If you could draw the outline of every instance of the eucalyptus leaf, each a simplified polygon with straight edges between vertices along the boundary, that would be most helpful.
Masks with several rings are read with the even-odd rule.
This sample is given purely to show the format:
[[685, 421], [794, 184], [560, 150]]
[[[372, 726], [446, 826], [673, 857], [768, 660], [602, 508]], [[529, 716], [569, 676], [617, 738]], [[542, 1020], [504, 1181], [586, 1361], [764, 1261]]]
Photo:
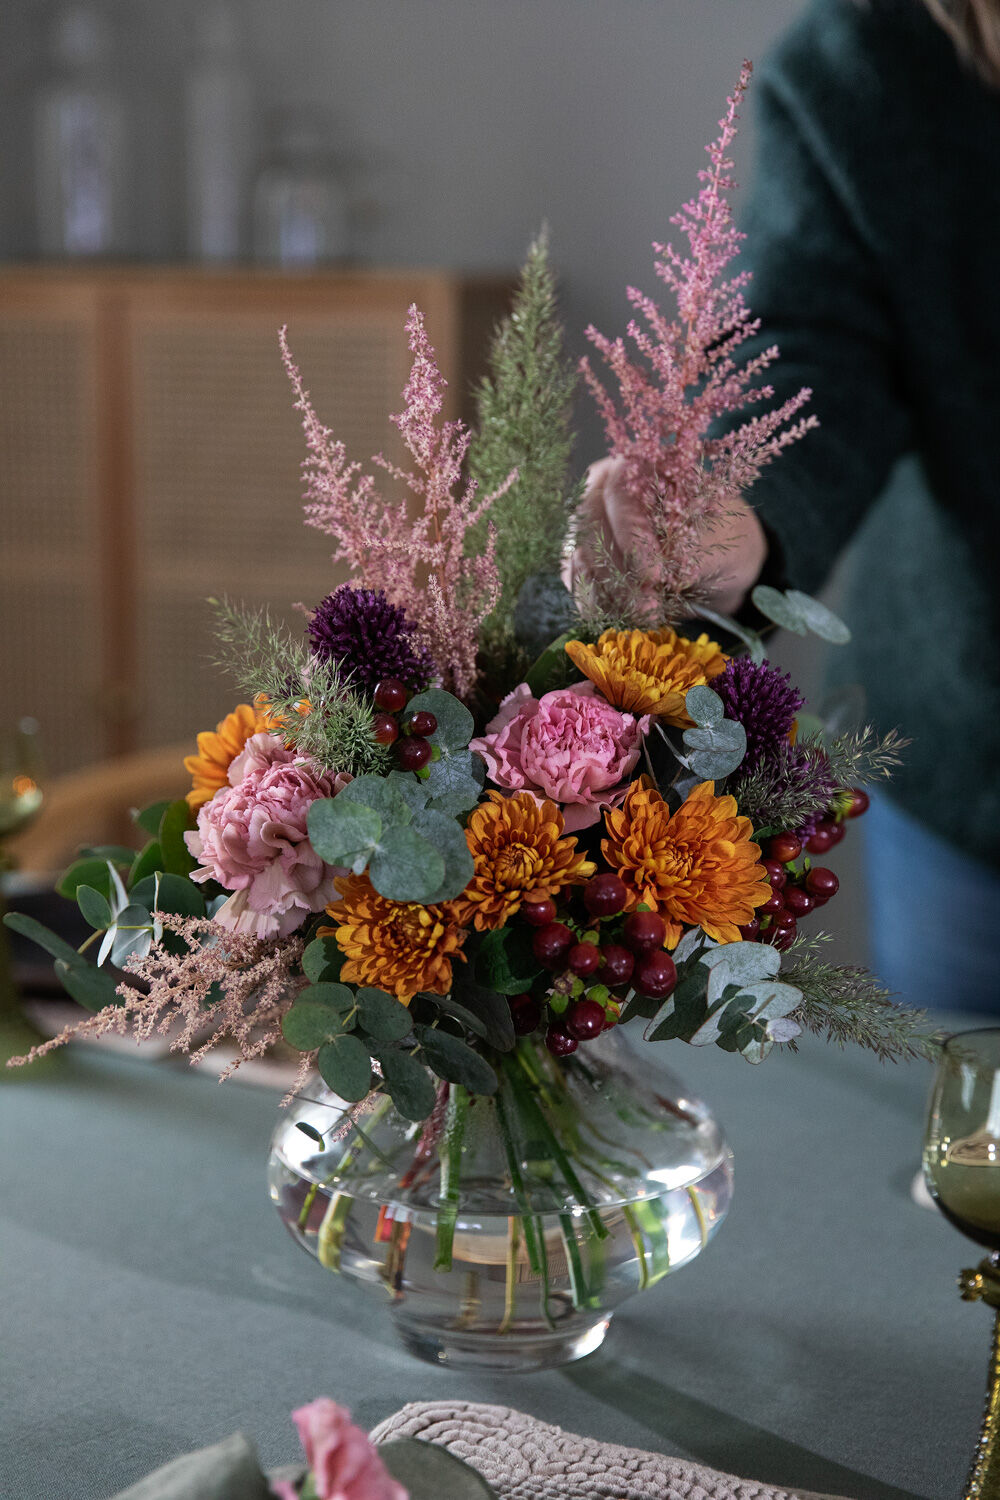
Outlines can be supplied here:
[[113, 889], [107, 859], [94, 856], [74, 861], [61, 876], [55, 887], [58, 894], [70, 900], [75, 900], [78, 888], [82, 885], [90, 886], [110, 901]]
[[437, 719], [437, 727], [429, 739], [443, 750], [452, 751], [466, 748], [474, 733], [475, 726], [473, 716], [459, 699], [439, 688], [431, 688], [409, 700], [405, 712], [407, 716], [420, 712], [430, 712]]
[[851, 638], [851, 633], [847, 625], [822, 602], [798, 590], [790, 589], [785, 596], [799, 612], [807, 627], [812, 633], [833, 644], [847, 644]]
[[533, 954], [531, 933], [519, 926], [509, 926], [488, 932], [479, 948], [474, 967], [475, 978], [480, 985], [501, 995], [511, 995], [526, 992], [543, 968]]
[[79, 850], [79, 858], [92, 858], [104, 861], [111, 861], [119, 866], [130, 867], [136, 855], [135, 849], [119, 844], [109, 844], [105, 845], [85, 846]]
[[548, 643], [562, 632], [569, 632], [579, 628], [580, 622], [578, 610], [572, 595], [557, 572], [528, 575], [518, 592], [513, 612], [512, 623], [516, 640], [526, 651], [534, 656], [545, 649]]
[[72, 965], [82, 961], [76, 949], [33, 917], [21, 912], [7, 912], [3, 919], [4, 923], [9, 929], [34, 942], [57, 960], [62, 960]]
[[307, 827], [310, 841], [315, 852], [329, 864], [349, 867], [356, 875], [363, 872], [378, 842], [382, 829], [382, 817], [376, 810], [350, 801], [341, 795], [331, 799], [321, 799], [312, 803], [307, 813]]
[[358, 1022], [366, 1033], [378, 1041], [397, 1041], [407, 1036], [412, 1029], [412, 1020], [406, 1007], [397, 999], [383, 990], [371, 987], [362, 987], [357, 990], [355, 998], [358, 1008]]
[[758, 585], [752, 591], [751, 598], [754, 605], [760, 612], [780, 627], [804, 636], [808, 633], [808, 625], [801, 609], [784, 593], [768, 585]]
[[379, 1445], [377, 1451], [392, 1477], [408, 1492], [409, 1500], [497, 1500], [496, 1493], [477, 1471], [441, 1446], [413, 1438], [397, 1438]]
[[431, 761], [427, 768], [429, 774], [422, 783], [430, 798], [429, 806], [436, 811], [454, 816], [471, 809], [478, 802], [482, 789], [476, 778], [475, 762], [480, 759], [468, 750], [459, 750], [437, 761]]
[[162, 816], [157, 835], [161, 850], [164, 871], [179, 876], [184, 876], [197, 866], [184, 840], [184, 834], [195, 826], [192, 810], [184, 799], [178, 799], [167, 806]]
[[426, 806], [430, 796], [426, 781], [412, 773], [394, 770], [385, 779], [387, 784], [397, 792], [407, 803], [414, 812]]
[[[427, 838], [412, 826], [390, 828], [383, 833], [369, 864], [369, 876], [374, 887], [385, 898], [392, 901], [427, 903], [434, 900], [445, 879], [446, 866], [444, 858]], [[428, 817], [426, 811], [414, 815], [414, 819]]]
[[375, 810], [381, 817], [383, 829], [408, 824], [412, 817], [413, 809], [399, 787], [386, 778], [368, 774], [355, 778], [338, 793], [338, 800], [356, 803]]
[[151, 913], [143, 906], [133, 901], [119, 913], [113, 927], [108, 930], [114, 934], [109, 956], [113, 964], [120, 968], [129, 956], [145, 957], [149, 951], [153, 935]]
[[769, 1039], [776, 1042], [787, 1042], [801, 1034], [802, 1027], [788, 1016], [771, 1018], [768, 1022], [766, 1032]]
[[432, 847], [442, 859], [444, 868], [441, 882], [430, 899], [436, 902], [452, 899], [460, 894], [474, 877], [474, 864], [464, 832], [453, 816], [429, 808], [414, 814], [413, 827]]
[[[718, 1039], [723, 1028], [723, 1023], [730, 1011], [730, 1007], [736, 1002], [737, 1010], [743, 998], [738, 985], [730, 983], [725, 985], [720, 995], [713, 1000], [709, 994], [706, 1013], [702, 1021], [687, 1039], [691, 1045], [701, 1046], [713, 1043]], [[746, 1005], [752, 1004], [752, 997], [746, 996]]]
[[315, 938], [306, 948], [301, 959], [301, 967], [307, 978], [315, 984], [324, 981], [337, 981], [345, 957], [334, 937]]
[[284, 1038], [291, 1046], [302, 1052], [311, 1052], [345, 1032], [344, 1019], [347, 1010], [299, 997], [282, 1018], [281, 1027]]
[[399, 1113], [409, 1120], [422, 1121], [434, 1110], [437, 1094], [435, 1082], [425, 1067], [410, 1053], [391, 1047], [379, 1050], [378, 1059], [383, 1075], [385, 1087]]
[[693, 771], [706, 779], [718, 779], [727, 775], [741, 763], [746, 753], [746, 732], [744, 726], [737, 721], [724, 718], [715, 723], [683, 731], [683, 740], [685, 747], [690, 753], [690, 764]]
[[128, 873], [127, 884], [130, 890], [147, 877], [163, 869], [163, 857], [158, 839], [153, 839], [146, 844], [140, 852], [136, 855]]
[[371, 1061], [367, 1050], [357, 1037], [349, 1034], [342, 1034], [327, 1041], [320, 1047], [317, 1059], [317, 1067], [323, 1080], [331, 1090], [346, 1102], [358, 1102], [369, 1093], [371, 1085]]
[[719, 724], [724, 720], [725, 708], [722, 700], [708, 685], [700, 684], [690, 689], [685, 696], [685, 710], [697, 726], [713, 726]]
[[702, 604], [692, 604], [692, 610], [697, 616], [711, 623], [742, 641], [747, 647], [751, 660], [758, 663], [765, 659], [765, 646], [760, 634], [730, 616], [718, 612]]
[[[177, 874], [166, 872], [153, 877], [154, 887], [153, 902], [148, 903], [153, 910], [180, 916], [201, 917], [205, 916], [205, 902], [201, 891], [189, 880]], [[133, 892], [133, 898], [142, 902], [142, 897]]]
[[719, 985], [731, 982], [741, 985], [758, 980], [775, 976], [780, 970], [781, 954], [773, 945], [741, 940], [718, 945], [700, 955], [699, 964], [710, 970], [715, 989], [709, 988], [709, 998], [714, 999], [719, 992]]
[[465, 966], [460, 969], [456, 966], [451, 996], [443, 1000], [438, 996], [431, 997], [446, 1013], [457, 1014], [460, 1020], [471, 1014], [483, 1029], [481, 1033], [469, 1022], [465, 1022], [474, 1031], [484, 1036], [490, 1046], [500, 1051], [512, 1051], [516, 1041], [509, 1003], [506, 996], [478, 984]]
[[90, 926], [96, 930], [103, 930], [112, 923], [112, 913], [107, 897], [91, 886], [82, 884], [77, 887], [76, 896], [79, 909]]
[[420, 1028], [417, 1035], [426, 1058], [436, 1073], [449, 1082], [465, 1087], [470, 1093], [488, 1095], [495, 1093], [498, 1087], [498, 1080], [495, 1072], [486, 1060], [463, 1041], [446, 1033], [428, 1028]]
[[75, 964], [62, 959], [55, 960], [54, 969], [64, 989], [78, 1003], [88, 1010], [95, 1013], [111, 1005], [118, 1005], [122, 1003], [116, 992], [118, 980], [105, 969], [98, 968], [78, 957]]
[[525, 680], [534, 697], [539, 698], [549, 691], [566, 683], [571, 672], [576, 670], [566, 653], [565, 646], [578, 633], [572, 630], [568, 630], [549, 645], [539, 656], [527, 672]]
[[164, 814], [171, 803], [171, 799], [166, 799], [154, 803], [141, 810], [133, 810], [132, 817], [137, 826], [152, 837], [156, 838]]
[[708, 977], [700, 964], [694, 964], [680, 976], [673, 992], [645, 1032], [646, 1040], [657, 1041], [679, 1038], [688, 1039], [703, 1022], [707, 1012], [706, 990]]

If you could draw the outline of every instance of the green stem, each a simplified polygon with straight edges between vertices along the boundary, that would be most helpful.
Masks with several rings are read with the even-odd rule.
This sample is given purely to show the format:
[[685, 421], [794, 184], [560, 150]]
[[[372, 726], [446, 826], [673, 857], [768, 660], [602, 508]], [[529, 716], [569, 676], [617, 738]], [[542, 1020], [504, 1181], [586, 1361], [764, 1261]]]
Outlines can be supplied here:
[[579, 1204], [585, 1207], [592, 1230], [599, 1240], [606, 1239], [608, 1232], [590, 1196], [580, 1181], [570, 1160], [548, 1122], [534, 1095], [530, 1071], [526, 1066], [520, 1049], [504, 1057], [502, 1065], [510, 1078], [513, 1091], [525, 1113], [546, 1144], [567, 1185]]
[[541, 1282], [541, 1305], [543, 1316], [550, 1329], [554, 1329], [555, 1325], [549, 1310], [550, 1289], [543, 1220], [533, 1215], [504, 1101], [502, 1080], [501, 1088], [494, 1097], [498, 1123], [515, 1197], [521, 1210], [526, 1252], [530, 1270]]
[[319, 1229], [317, 1240], [317, 1257], [321, 1265], [335, 1272], [339, 1272], [345, 1230], [354, 1200], [349, 1194], [337, 1193], [331, 1199]]
[[469, 1093], [460, 1085], [452, 1085], [449, 1095], [441, 1156], [441, 1206], [438, 1212], [436, 1228], [436, 1251], [434, 1263], [434, 1270], [450, 1271], [452, 1267], [453, 1240], [457, 1219], [462, 1150], [469, 1104]]

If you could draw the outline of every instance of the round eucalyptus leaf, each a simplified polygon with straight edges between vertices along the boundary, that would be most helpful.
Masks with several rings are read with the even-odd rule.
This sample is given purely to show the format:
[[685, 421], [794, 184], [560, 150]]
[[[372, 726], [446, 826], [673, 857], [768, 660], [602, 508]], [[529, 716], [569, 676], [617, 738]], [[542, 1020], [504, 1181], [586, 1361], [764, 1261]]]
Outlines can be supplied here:
[[698, 726], [714, 726], [724, 720], [724, 705], [722, 699], [708, 686], [701, 684], [690, 689], [685, 696], [685, 707], [688, 714]]
[[414, 773], [394, 770], [385, 779], [386, 783], [406, 801], [411, 810], [415, 811], [425, 807], [430, 795], [426, 781], [418, 777]]
[[796, 590], [788, 590], [786, 597], [798, 611], [808, 629], [821, 638], [834, 644], [847, 644], [851, 638], [851, 633], [847, 625], [825, 605], [809, 595]]
[[808, 626], [801, 609], [784, 593], [768, 585], [758, 585], [753, 590], [751, 596], [752, 602], [761, 613], [781, 627], [801, 635], [807, 634]]
[[82, 914], [91, 927], [98, 930], [104, 929], [112, 923], [112, 912], [107, 898], [92, 886], [82, 884], [77, 886], [76, 893], [77, 903]]
[[284, 1038], [292, 1046], [301, 1052], [310, 1052], [321, 1047], [330, 1040], [344, 1033], [344, 1012], [326, 1005], [306, 1000], [297, 1000], [282, 1019], [281, 1027]]
[[96, 1013], [107, 1006], [118, 1005], [122, 1003], [117, 994], [117, 981], [107, 970], [98, 968], [80, 958], [75, 964], [62, 959], [56, 959], [54, 965], [55, 972], [67, 993], [87, 1010]]
[[419, 1040], [430, 1065], [439, 1076], [449, 1082], [461, 1085], [471, 1093], [488, 1095], [495, 1093], [498, 1087], [498, 1079], [492, 1067], [480, 1055], [460, 1039], [442, 1031], [422, 1028], [419, 1033]]
[[314, 985], [324, 981], [334, 982], [338, 979], [344, 956], [335, 938], [328, 936], [314, 939], [306, 948], [301, 959], [301, 966], [304, 974]]
[[367, 1034], [379, 1041], [397, 1041], [407, 1036], [412, 1029], [412, 1022], [408, 1009], [397, 999], [383, 990], [371, 987], [360, 987], [356, 993], [359, 1024]]
[[474, 720], [472, 715], [459, 699], [439, 688], [432, 688], [408, 700], [405, 711], [407, 716], [420, 711], [432, 712], [437, 721], [437, 727], [430, 739], [444, 750], [452, 751], [466, 748], [474, 733]]
[[152, 919], [149, 911], [136, 903], [130, 903], [117, 917], [114, 927], [108, 929], [108, 934], [115, 933], [111, 943], [110, 956], [113, 964], [120, 968], [128, 957], [133, 955], [144, 957], [149, 951], [152, 941]]
[[307, 825], [310, 841], [317, 854], [328, 863], [350, 867], [357, 875], [363, 871], [382, 832], [382, 819], [379, 813], [374, 809], [338, 796], [333, 799], [319, 799], [310, 806], [307, 816]]
[[338, 793], [338, 802], [356, 803], [374, 810], [380, 814], [383, 828], [410, 823], [412, 815], [412, 807], [398, 786], [392, 783], [389, 779], [369, 774], [355, 778]]
[[358, 1102], [368, 1094], [371, 1084], [371, 1065], [368, 1052], [359, 1039], [351, 1034], [342, 1034], [327, 1041], [320, 1047], [317, 1060], [317, 1066], [321, 1076], [330, 1089], [346, 1102]]
[[421, 1121], [431, 1114], [436, 1103], [437, 1090], [433, 1079], [425, 1067], [412, 1054], [390, 1047], [381, 1050], [378, 1059], [382, 1070], [385, 1086], [398, 1112], [411, 1121]]
[[[445, 878], [445, 860], [432, 843], [412, 826], [387, 829], [369, 865], [369, 875], [375, 889], [389, 901], [427, 903], [433, 901]], [[414, 818], [423, 818], [427, 813], [418, 813]]]
[[443, 860], [444, 868], [442, 879], [432, 898], [436, 902], [452, 899], [464, 890], [474, 876], [474, 864], [464, 831], [453, 816], [430, 808], [415, 814], [413, 826], [434, 848]]
[[379, 1445], [377, 1452], [392, 1477], [407, 1490], [410, 1500], [481, 1500], [497, 1500], [496, 1493], [478, 1472], [441, 1446], [415, 1438], [397, 1438]]

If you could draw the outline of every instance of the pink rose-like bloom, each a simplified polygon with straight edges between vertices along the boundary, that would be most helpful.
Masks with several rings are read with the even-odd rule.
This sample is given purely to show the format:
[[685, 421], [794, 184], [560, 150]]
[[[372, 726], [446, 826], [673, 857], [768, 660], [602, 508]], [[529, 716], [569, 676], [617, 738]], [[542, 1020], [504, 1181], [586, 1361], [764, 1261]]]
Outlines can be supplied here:
[[189, 877], [198, 883], [213, 879], [233, 893], [213, 916], [217, 923], [235, 931], [263, 938], [288, 935], [337, 896], [332, 882], [340, 871], [322, 861], [308, 842], [306, 820], [309, 807], [315, 800], [333, 796], [349, 778], [326, 776], [310, 758], [294, 754], [275, 734], [259, 733], [251, 737], [229, 767], [229, 783], [198, 810], [197, 829], [184, 835], [187, 847], [200, 866]]
[[408, 1500], [408, 1491], [391, 1477], [365, 1433], [351, 1421], [347, 1410], [328, 1398], [320, 1398], [291, 1413], [297, 1426], [320, 1500]]
[[550, 692], [537, 701], [526, 684], [519, 685], [505, 700], [483, 736], [472, 741], [469, 748], [485, 758], [490, 779], [501, 789], [530, 792], [561, 804], [566, 830], [582, 829], [598, 821], [601, 806], [615, 805], [625, 793], [621, 784], [636, 766], [650, 719], [621, 712], [596, 694], [593, 684], [585, 683]]

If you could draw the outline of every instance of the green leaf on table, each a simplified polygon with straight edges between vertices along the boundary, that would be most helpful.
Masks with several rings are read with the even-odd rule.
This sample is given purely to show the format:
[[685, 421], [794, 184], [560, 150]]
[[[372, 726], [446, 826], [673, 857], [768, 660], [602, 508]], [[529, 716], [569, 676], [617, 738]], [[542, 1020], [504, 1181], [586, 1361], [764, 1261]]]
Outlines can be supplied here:
[[399, 787], [387, 778], [367, 774], [358, 777], [349, 783], [338, 794], [339, 804], [345, 800], [372, 809], [380, 815], [383, 829], [410, 823], [413, 809]]
[[452, 899], [460, 894], [474, 877], [474, 864], [464, 831], [453, 816], [429, 808], [415, 814], [412, 827], [434, 848], [443, 861], [444, 871], [441, 881], [430, 900], [437, 902]]
[[358, 1102], [369, 1093], [371, 1085], [371, 1061], [367, 1050], [356, 1036], [344, 1033], [333, 1037], [320, 1046], [317, 1061], [317, 1066], [321, 1076], [329, 1088], [346, 1102]]
[[302, 956], [301, 967], [307, 978], [315, 984], [325, 981], [338, 981], [345, 957], [334, 937], [327, 936], [314, 939], [306, 948]]
[[282, 1034], [290, 1045], [303, 1052], [310, 1052], [320, 1047], [327, 1041], [344, 1033], [354, 1021], [347, 1023], [347, 1017], [354, 1008], [355, 998], [350, 988], [336, 983], [319, 983], [303, 990], [282, 1019]]
[[127, 885], [131, 889], [148, 877], [163, 869], [163, 857], [158, 839], [153, 839], [145, 845], [135, 857], [128, 874]]
[[356, 993], [359, 1024], [368, 1035], [378, 1041], [397, 1041], [407, 1036], [412, 1029], [412, 1021], [408, 1009], [395, 997], [380, 989], [372, 987], [359, 987]]
[[382, 833], [382, 817], [376, 810], [340, 797], [316, 800], [308, 809], [307, 826], [310, 841], [317, 854], [327, 863], [348, 867], [356, 874], [361, 874], [365, 869]]
[[57, 959], [54, 965], [55, 971], [66, 992], [79, 1004], [88, 1010], [95, 1013], [110, 1005], [119, 1005], [123, 1002], [116, 992], [118, 980], [107, 970], [96, 967], [78, 957], [76, 963], [70, 963], [62, 959]]
[[483, 987], [503, 995], [512, 995], [526, 992], [543, 967], [535, 957], [532, 948], [532, 935], [526, 928], [509, 926], [487, 933], [479, 948], [474, 967], [475, 980]]
[[82, 885], [91, 886], [110, 901], [112, 893], [112, 883], [108, 860], [96, 857], [88, 857], [73, 862], [61, 876], [55, 887], [58, 894], [70, 900], [75, 900], [78, 887]]
[[197, 865], [184, 840], [184, 834], [195, 827], [195, 816], [184, 798], [169, 803], [163, 813], [157, 835], [161, 850], [163, 871], [184, 877]]
[[77, 887], [76, 895], [78, 906], [82, 914], [91, 927], [97, 930], [103, 930], [112, 923], [112, 912], [107, 897], [90, 885], [82, 884]]
[[687, 713], [697, 726], [709, 727], [721, 723], [726, 715], [723, 700], [709, 687], [701, 683], [690, 689], [685, 696], [685, 706]]
[[414, 826], [389, 828], [382, 833], [369, 864], [369, 876], [374, 887], [385, 898], [392, 901], [427, 903], [436, 899], [436, 894], [445, 881], [446, 866], [444, 857], [416, 827], [416, 819], [429, 816], [426, 811], [414, 815]]
[[397, 1111], [407, 1119], [414, 1121], [424, 1120], [434, 1110], [437, 1094], [435, 1082], [426, 1068], [411, 1053], [392, 1047], [379, 1049], [378, 1060], [382, 1071], [385, 1088], [389, 1094]]
[[2, 920], [9, 929], [34, 942], [56, 959], [72, 964], [80, 962], [80, 956], [76, 950], [56, 933], [52, 932], [36, 919], [24, 913], [16, 912], [7, 912]]
[[475, 726], [473, 716], [459, 699], [439, 688], [432, 688], [413, 697], [406, 705], [405, 713], [407, 717], [417, 712], [430, 712], [437, 719], [437, 726], [433, 734], [428, 737], [431, 743], [437, 745], [444, 751], [455, 751], [467, 747], [474, 733]]
[[497, 1500], [496, 1493], [477, 1471], [443, 1447], [415, 1438], [395, 1438], [378, 1446], [377, 1453], [392, 1477], [407, 1490], [410, 1500]]
[[791, 589], [786, 592], [786, 598], [799, 612], [807, 627], [812, 633], [833, 644], [847, 644], [851, 638], [850, 629], [836, 614], [820, 601], [798, 590]]
[[133, 810], [132, 814], [133, 820], [141, 829], [152, 837], [157, 837], [164, 813], [171, 804], [171, 799], [165, 799], [154, 803], [141, 810]]
[[495, 1093], [498, 1087], [498, 1079], [491, 1065], [464, 1041], [447, 1033], [427, 1028], [419, 1028], [417, 1035], [425, 1056], [435, 1072], [446, 1081], [464, 1086], [470, 1093], [487, 1095]]

